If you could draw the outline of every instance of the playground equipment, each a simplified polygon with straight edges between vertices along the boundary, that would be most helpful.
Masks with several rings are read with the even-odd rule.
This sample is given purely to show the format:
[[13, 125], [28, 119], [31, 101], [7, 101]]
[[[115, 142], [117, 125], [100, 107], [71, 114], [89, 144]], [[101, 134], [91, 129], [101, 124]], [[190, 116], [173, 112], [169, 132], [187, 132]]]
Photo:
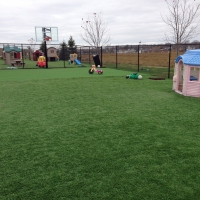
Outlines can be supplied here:
[[142, 77], [141, 75], [138, 75], [138, 73], [134, 73], [129, 75], [128, 76], [127, 74], [126, 79], [140, 79], [141, 81]]
[[82, 64], [78, 59], [75, 59], [74, 62], [79, 65], [83, 65]]
[[73, 64], [74, 64], [74, 62], [77, 58], [78, 56], [75, 52], [74, 54], [70, 54], [70, 63]]
[[[58, 28], [56, 27], [35, 27], [36, 42], [43, 42], [44, 44], [44, 55], [46, 59], [45, 60], [45, 65], [47, 69], [48, 67], [48, 62], [47, 45], [48, 45], [52, 42], [58, 42]], [[54, 61], [55, 61], [56, 56], [56, 52], [55, 51], [55, 55], [49, 57], [53, 57]], [[41, 65], [43, 66], [39, 65], [39, 67], [43, 67], [44, 63]], [[52, 51], [51, 49], [50, 51]]]
[[186, 96], [199, 97], [200, 99], [200, 49], [195, 49], [197, 50], [190, 50], [186, 51], [183, 55], [180, 55], [176, 58], [175, 63], [173, 80], [173, 84], [172, 89], [176, 92], [182, 95]]
[[48, 61], [51, 61], [49, 62], [53, 61], [57, 61], [57, 49], [54, 47], [48, 47], [47, 50], [47, 57]]
[[3, 54], [4, 64], [11, 64], [16, 62], [14, 61], [20, 61], [21, 63], [22, 57], [22, 52], [20, 48], [16, 46], [3, 45]]
[[[92, 73], [97, 72], [100, 76], [103, 72], [103, 70], [101, 69], [97, 69], [95, 65], [92, 65], [91, 70], [90, 68], [88, 72], [90, 73], [88, 74], [94, 74]], [[99, 67], [100, 67], [100, 66], [99, 65]]]
[[33, 61], [37, 61], [40, 55], [41, 57], [43, 55], [43, 52], [40, 50], [35, 50], [33, 53]]
[[75, 52], [74, 54], [70, 54], [69, 64], [73, 64], [76, 63], [78, 65], [82, 65], [82, 64], [77, 58], [78, 56]]
[[46, 67], [46, 60], [44, 56], [39, 56], [38, 60], [36, 64], [36, 66], [44, 68], [42, 67]]
[[74, 62], [77, 58], [78, 56], [75, 52], [74, 54], [70, 54], [70, 64], [74, 64]]
[[56, 55], [56, 61], [59, 61], [59, 57], [60, 56]]

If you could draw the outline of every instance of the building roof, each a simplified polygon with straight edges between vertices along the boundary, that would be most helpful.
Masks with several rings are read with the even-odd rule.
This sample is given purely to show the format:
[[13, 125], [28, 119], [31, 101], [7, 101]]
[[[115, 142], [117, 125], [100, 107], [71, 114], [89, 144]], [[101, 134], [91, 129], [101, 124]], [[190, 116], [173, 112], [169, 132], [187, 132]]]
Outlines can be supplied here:
[[55, 47], [48, 47], [47, 49], [53, 48], [56, 49]]
[[178, 63], [181, 58], [183, 62], [183, 63], [187, 65], [198, 66], [200, 66], [200, 49], [195, 49], [197, 50], [189, 50], [184, 53], [186, 54], [181, 55], [176, 58], [175, 63]]
[[21, 52], [21, 49], [16, 46], [11, 46], [13, 47], [7, 46], [5, 46], [3, 47], [5, 52], [8, 53], [12, 52], [13, 51], [17, 52]]
[[38, 50], [36, 50], [32, 53], [43, 53], [39, 48]]

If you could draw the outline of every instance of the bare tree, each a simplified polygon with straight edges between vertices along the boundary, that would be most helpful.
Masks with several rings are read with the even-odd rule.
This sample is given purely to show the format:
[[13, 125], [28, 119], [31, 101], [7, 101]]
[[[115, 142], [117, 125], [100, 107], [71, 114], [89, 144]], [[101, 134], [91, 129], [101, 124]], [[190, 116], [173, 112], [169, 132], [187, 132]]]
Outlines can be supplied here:
[[36, 41], [34, 38], [30, 38], [28, 41], [30, 44], [32, 50], [34, 51], [35, 47]]
[[107, 24], [105, 22], [100, 12], [100, 14], [93, 13], [93, 18], [91, 19], [89, 18], [85, 21], [82, 17], [82, 29], [81, 36], [84, 41], [90, 45], [95, 47], [97, 48], [100, 46], [108, 44], [110, 40], [110, 36], [108, 34]]
[[165, 38], [164, 39], [165, 41], [175, 43], [177, 46], [177, 54], [178, 56], [178, 52], [179, 44], [184, 43], [189, 40], [193, 38], [199, 34], [199, 26], [200, 22], [198, 16], [199, 18], [200, 12], [200, 3], [196, 3], [194, 2], [195, 0], [191, 3], [187, 0], [165, 0], [167, 4], [167, 7], [169, 11], [169, 16], [164, 19], [162, 15], [162, 20], [166, 23], [169, 28], [169, 33], [165, 34]]
[[36, 42], [35, 39], [31, 38], [27, 41], [30, 43], [30, 46], [26, 47], [29, 49], [29, 60], [31, 60], [31, 52], [34, 52]]

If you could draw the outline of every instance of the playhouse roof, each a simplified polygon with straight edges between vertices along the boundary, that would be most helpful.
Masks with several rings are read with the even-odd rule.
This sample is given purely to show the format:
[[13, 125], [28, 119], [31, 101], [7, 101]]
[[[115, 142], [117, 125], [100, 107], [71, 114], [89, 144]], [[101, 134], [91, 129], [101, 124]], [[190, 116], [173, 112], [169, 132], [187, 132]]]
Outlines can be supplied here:
[[5, 52], [8, 53], [12, 52], [13, 51], [17, 52], [21, 52], [21, 49], [16, 46], [11, 46], [13, 47], [7, 46], [5, 46], [3, 47]]
[[36, 50], [32, 53], [43, 53], [39, 48], [38, 50]]
[[47, 49], [53, 48], [56, 49], [55, 47], [48, 47]]
[[183, 63], [187, 65], [200, 66], [200, 49], [195, 49], [197, 50], [189, 50], [184, 53], [186, 54], [181, 55], [176, 58], [175, 62], [178, 63], [181, 58], [183, 62]]

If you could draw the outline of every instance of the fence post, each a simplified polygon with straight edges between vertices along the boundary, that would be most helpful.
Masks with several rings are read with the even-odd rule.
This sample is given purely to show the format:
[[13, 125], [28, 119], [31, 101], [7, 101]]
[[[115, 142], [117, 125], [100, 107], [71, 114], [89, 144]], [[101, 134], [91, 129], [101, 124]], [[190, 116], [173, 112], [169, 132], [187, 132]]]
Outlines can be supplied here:
[[169, 51], [169, 55], [168, 68], [168, 80], [170, 77], [170, 70], [171, 56], [171, 45], [170, 43]]
[[139, 58], [140, 60], [139, 56], [140, 58], [139, 53], [140, 49], [140, 45], [138, 45], [138, 71], [139, 73], [139, 68], [140, 64], [139, 60], [140, 62]]
[[64, 69], [65, 67], [65, 47], [63, 43], [63, 55], [64, 65]]
[[24, 55], [23, 48], [23, 44], [21, 44], [22, 57], [22, 62], [23, 68], [24, 70]]
[[116, 46], [116, 68], [118, 68], [118, 58], [117, 55], [118, 57], [117, 51], [118, 53], [118, 46]]
[[31, 51], [30, 53], [31, 47], [30, 46], [28, 47], [29, 51], [29, 60], [31, 60]]
[[82, 59], [81, 56], [81, 46], [80, 48], [80, 63]]
[[101, 60], [100, 64], [101, 62], [101, 67], [103, 67], [103, 55], [102, 57], [103, 52], [102, 45], [101, 47]]
[[89, 64], [91, 64], [90, 57], [90, 46], [89, 49]]

